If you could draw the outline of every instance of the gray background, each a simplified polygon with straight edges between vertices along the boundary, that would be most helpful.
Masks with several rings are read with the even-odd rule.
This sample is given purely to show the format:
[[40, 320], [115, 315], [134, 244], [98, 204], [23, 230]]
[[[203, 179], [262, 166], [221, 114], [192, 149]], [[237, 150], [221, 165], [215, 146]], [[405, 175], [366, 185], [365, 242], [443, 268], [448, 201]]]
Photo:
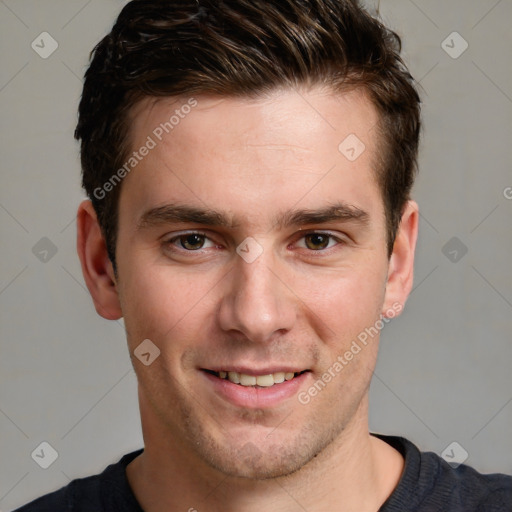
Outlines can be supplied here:
[[[455, 440], [470, 454], [467, 462], [483, 472], [512, 472], [512, 343], [512, 289], [511, 252], [512, 176], [510, 171], [512, 139], [511, 0], [433, 1], [383, 0], [380, 6], [382, 18], [403, 36], [405, 58], [414, 76], [421, 81], [425, 129], [415, 196], [422, 210], [415, 285], [404, 315], [384, 329], [379, 363], [371, 389], [370, 427], [373, 431], [404, 435], [424, 449], [440, 453]], [[143, 446], [136, 397], [136, 381], [127, 352], [122, 321], [112, 323], [97, 316], [83, 281], [75, 247], [75, 211], [82, 197], [78, 149], [72, 137], [83, 74], [91, 47], [107, 32], [124, 2], [112, 0], [0, 0], [0, 33], [2, 53], [0, 72], [0, 102], [2, 113], [0, 216], [2, 247], [0, 278], [1, 343], [0, 372], [0, 509], [5, 511], [68, 483], [69, 479], [96, 473], [128, 451]], [[31, 453], [45, 440], [58, 451], [58, 459], [45, 471], [31, 457]], [[53, 54], [44, 60], [30, 46], [46, 30], [60, 45]], [[455, 59], [444, 50], [459, 54], [463, 41], [449, 34], [456, 30], [470, 46]]]

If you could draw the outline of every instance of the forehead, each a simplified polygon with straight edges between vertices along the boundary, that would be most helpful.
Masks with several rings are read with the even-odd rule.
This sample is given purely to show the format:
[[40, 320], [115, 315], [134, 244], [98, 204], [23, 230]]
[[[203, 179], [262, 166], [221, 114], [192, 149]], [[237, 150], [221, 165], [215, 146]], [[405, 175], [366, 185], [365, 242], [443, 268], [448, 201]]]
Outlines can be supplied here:
[[[216, 142], [223, 137], [224, 141], [236, 135], [231, 142], [237, 146], [245, 142], [250, 143], [249, 139], [272, 143], [276, 136], [285, 142], [318, 142], [319, 136], [328, 142], [324, 135], [330, 131], [335, 143], [346, 131], [355, 134], [369, 142], [377, 137], [376, 125], [378, 117], [375, 107], [364, 89], [359, 88], [343, 92], [336, 92], [329, 88], [317, 86], [306, 89], [281, 88], [255, 97], [242, 97], [210, 95], [185, 95], [169, 97], [144, 97], [131, 108], [129, 115], [129, 137], [132, 144], [136, 146], [142, 136], [150, 134], [165, 144], [183, 138], [201, 138], [202, 143]], [[286, 125], [287, 121], [294, 123], [293, 130]]]
[[149, 203], [153, 206], [178, 199], [190, 203], [214, 206], [218, 209], [220, 201], [234, 212], [252, 209], [254, 215], [261, 210], [263, 203], [283, 209], [284, 203], [301, 201], [304, 207], [313, 206], [320, 196], [331, 202], [364, 200], [368, 202], [379, 196], [375, 173], [378, 150], [377, 111], [362, 89], [339, 93], [319, 88], [306, 90], [283, 89], [255, 98], [199, 95], [192, 97], [145, 98], [135, 105], [130, 114], [130, 146], [134, 152], [147, 145], [152, 147], [125, 179], [121, 197], [128, 195], [130, 208], [139, 211]]

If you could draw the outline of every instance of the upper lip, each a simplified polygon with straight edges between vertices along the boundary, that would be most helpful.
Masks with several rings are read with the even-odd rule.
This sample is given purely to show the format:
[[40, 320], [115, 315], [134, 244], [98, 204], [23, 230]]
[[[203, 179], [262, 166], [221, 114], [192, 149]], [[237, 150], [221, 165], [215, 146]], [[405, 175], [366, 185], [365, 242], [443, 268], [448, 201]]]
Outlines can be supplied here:
[[303, 367], [279, 366], [274, 366], [256, 369], [253, 367], [240, 366], [227, 364], [224, 366], [218, 366], [206, 368], [200, 368], [204, 370], [217, 373], [221, 371], [230, 372], [235, 372], [247, 375], [254, 376], [267, 375], [281, 372], [286, 373], [300, 373], [308, 370]]

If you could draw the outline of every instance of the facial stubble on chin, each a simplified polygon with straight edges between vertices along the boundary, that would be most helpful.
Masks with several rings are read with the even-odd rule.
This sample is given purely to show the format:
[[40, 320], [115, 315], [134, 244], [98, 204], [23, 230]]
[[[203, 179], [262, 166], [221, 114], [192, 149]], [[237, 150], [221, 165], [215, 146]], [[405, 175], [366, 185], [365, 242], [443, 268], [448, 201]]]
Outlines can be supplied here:
[[[294, 438], [286, 437], [286, 444], [272, 442], [272, 436], [294, 425], [293, 412], [284, 419], [278, 421], [274, 430], [265, 437], [265, 446], [260, 448], [251, 442], [239, 443], [229, 439], [229, 433], [222, 426], [221, 422], [207, 413], [203, 407], [197, 406], [209, 417], [207, 422], [201, 421], [191, 406], [180, 400], [179, 404], [174, 403], [174, 410], [178, 409], [179, 415], [172, 415], [181, 419], [182, 427], [178, 426], [185, 445], [185, 451], [193, 449], [196, 459], [224, 475], [234, 478], [265, 480], [290, 476], [304, 468], [322, 453], [330, 448], [343, 431], [360, 404], [360, 400], [351, 404], [351, 410], [348, 416], [341, 414], [330, 420], [324, 417], [311, 418], [306, 421], [299, 432], [293, 431]], [[208, 423], [213, 423], [221, 433], [218, 439], [207, 432]], [[265, 411], [259, 411], [255, 414], [265, 415]], [[169, 428], [176, 432], [176, 424]]]

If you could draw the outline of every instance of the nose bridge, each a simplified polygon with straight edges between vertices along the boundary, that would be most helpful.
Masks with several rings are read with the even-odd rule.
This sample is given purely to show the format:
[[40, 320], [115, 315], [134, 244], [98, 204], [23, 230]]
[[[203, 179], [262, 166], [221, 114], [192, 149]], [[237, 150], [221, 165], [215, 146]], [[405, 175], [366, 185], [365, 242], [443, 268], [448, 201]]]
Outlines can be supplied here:
[[292, 328], [295, 317], [295, 310], [293, 302], [285, 287], [277, 277], [278, 266], [271, 249], [266, 249], [253, 261], [249, 262], [240, 257], [235, 260], [235, 267], [231, 273], [229, 287], [222, 300], [220, 315], [221, 326], [225, 331], [236, 330], [242, 332], [248, 340], [255, 342], [262, 342], [271, 340], [278, 331], [284, 332]]

